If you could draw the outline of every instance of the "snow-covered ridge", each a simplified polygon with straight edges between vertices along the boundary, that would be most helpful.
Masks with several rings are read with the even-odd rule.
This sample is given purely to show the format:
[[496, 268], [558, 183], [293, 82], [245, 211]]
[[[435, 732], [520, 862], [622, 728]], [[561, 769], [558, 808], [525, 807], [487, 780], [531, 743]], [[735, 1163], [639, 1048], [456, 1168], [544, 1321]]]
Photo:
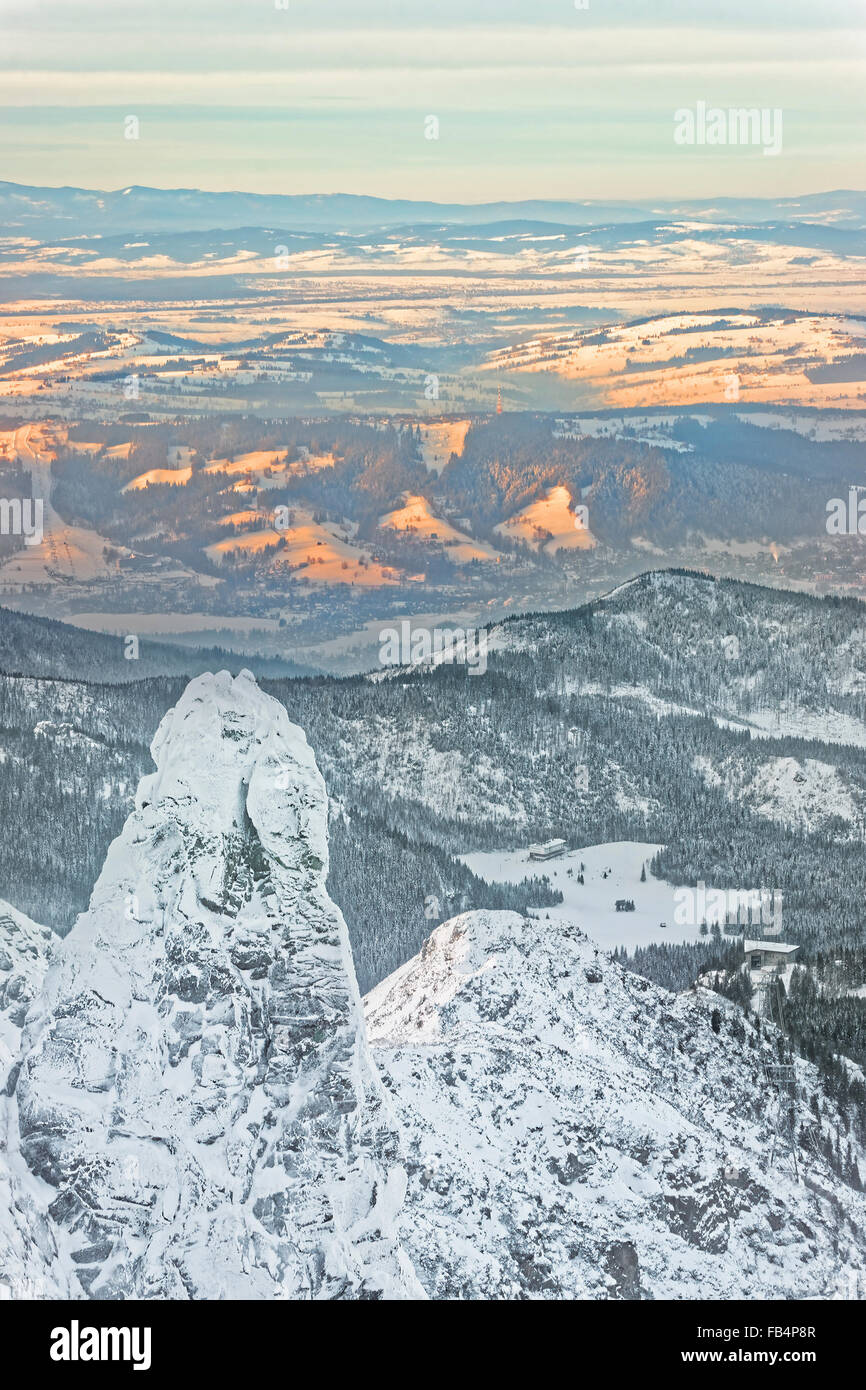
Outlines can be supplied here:
[[[805, 1182], [799, 1184], [779, 1167], [767, 1172], [771, 1140], [769, 1099], [761, 1068], [764, 1047], [738, 1009], [716, 994], [669, 995], [611, 962], [577, 927], [507, 912], [474, 911], [438, 926], [419, 955], [372, 991], [365, 1002], [370, 1040], [407, 1135], [410, 1177], [405, 1242], [431, 1297], [673, 1298], [718, 1297], [828, 1297], [866, 1263], [866, 1196], [843, 1187], [815, 1155], [803, 1157]], [[809, 1064], [797, 1063], [804, 1095], [817, 1090], [817, 1075]], [[842, 1213], [850, 1222], [837, 1249]]]
[[[568, 690], [573, 694], [637, 701], [657, 715], [710, 716], [719, 727], [747, 733], [753, 739], [797, 739], [818, 743], [866, 748], [863, 694], [866, 689], [866, 608], [851, 601], [836, 609], [824, 600], [793, 592], [746, 586], [690, 572], [648, 571], [587, 605], [588, 627], [595, 645], [588, 657], [584, 634], [562, 627], [569, 615], [519, 616], [499, 623], [488, 631], [488, 655], [536, 654], [549, 659], [556, 647], [569, 659]], [[600, 684], [593, 656], [607, 662], [626, 636], [632, 649], [627, 668], [619, 659], [615, 679], [609, 674]]]
[[326, 893], [327, 833], [325, 787], [303, 733], [245, 671], [234, 680], [224, 672], [194, 679], [161, 724], [151, 747], [157, 771], [141, 781], [134, 812], [109, 852], [88, 910], [57, 949], [42, 992], [29, 1014], [9, 1121], [11, 1164], [19, 1200], [34, 1217], [47, 1219], [61, 1253], [53, 1264], [71, 1297], [247, 1298], [413, 1296], [421, 1292], [394, 1232], [405, 1184], [392, 1122], [368, 1053], [345, 923]]

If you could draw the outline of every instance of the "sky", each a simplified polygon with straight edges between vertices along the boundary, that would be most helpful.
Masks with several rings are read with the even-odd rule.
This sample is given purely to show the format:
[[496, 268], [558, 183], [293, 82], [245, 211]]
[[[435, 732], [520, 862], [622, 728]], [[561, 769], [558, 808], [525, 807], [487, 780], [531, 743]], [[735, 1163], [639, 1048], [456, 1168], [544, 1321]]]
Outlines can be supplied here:
[[[461, 202], [538, 197], [624, 199], [794, 194], [866, 186], [863, 133], [866, 84], [866, 4], [859, 0], [590, 0], [493, 0], [0, 0], [0, 179], [29, 184], [112, 189], [134, 184], [279, 193], [353, 193]], [[782, 152], [767, 157], [760, 145], [677, 144], [675, 114], [701, 103], [710, 108], [748, 107], [782, 112]]]

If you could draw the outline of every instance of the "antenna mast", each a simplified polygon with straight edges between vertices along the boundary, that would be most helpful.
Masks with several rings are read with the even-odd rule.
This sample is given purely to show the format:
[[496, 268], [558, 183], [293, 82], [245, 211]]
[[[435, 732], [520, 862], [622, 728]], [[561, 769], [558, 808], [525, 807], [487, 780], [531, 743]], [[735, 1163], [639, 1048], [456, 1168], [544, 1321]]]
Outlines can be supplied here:
[[797, 1111], [797, 1076], [784, 1016], [784, 998], [781, 981], [776, 976], [765, 986], [763, 1014], [767, 1022], [775, 1025], [784, 1044], [784, 1062], [764, 1064], [765, 1080], [771, 1095], [771, 1116], [773, 1127], [773, 1136], [768, 1171], [773, 1169], [778, 1159], [780, 1165], [790, 1167], [796, 1181], [800, 1180], [797, 1147], [796, 1119]]

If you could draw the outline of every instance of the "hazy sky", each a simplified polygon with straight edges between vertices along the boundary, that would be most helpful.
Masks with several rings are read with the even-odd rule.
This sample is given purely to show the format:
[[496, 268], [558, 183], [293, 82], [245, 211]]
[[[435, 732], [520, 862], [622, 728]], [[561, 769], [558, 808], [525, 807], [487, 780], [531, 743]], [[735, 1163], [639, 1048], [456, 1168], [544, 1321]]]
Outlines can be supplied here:
[[[447, 201], [529, 197], [608, 198], [783, 194], [866, 186], [863, 145], [866, 68], [866, 7], [863, 0], [594, 0], [583, 10], [572, 0], [249, 0], [0, 0], [0, 179], [37, 184], [117, 188], [133, 183], [274, 192], [361, 192]], [[711, 107], [781, 108], [784, 136], [782, 155], [766, 157], [759, 146], [683, 146], [673, 143], [674, 111], [702, 101]], [[138, 140], [124, 139], [124, 119], [133, 114], [141, 122]], [[424, 138], [430, 115], [438, 118], [438, 140]]]

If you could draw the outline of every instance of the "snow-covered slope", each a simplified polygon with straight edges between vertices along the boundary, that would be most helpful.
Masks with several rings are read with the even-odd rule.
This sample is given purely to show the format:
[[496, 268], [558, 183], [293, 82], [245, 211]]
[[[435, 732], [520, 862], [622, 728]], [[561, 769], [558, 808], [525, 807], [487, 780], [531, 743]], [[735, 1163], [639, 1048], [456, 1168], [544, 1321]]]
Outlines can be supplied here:
[[35, 1213], [46, 1213], [60, 1250], [55, 1263], [76, 1297], [246, 1298], [415, 1296], [421, 1292], [394, 1232], [406, 1182], [387, 1105], [366, 1048], [361, 1009], [344, 920], [327, 895], [326, 790], [304, 735], [246, 671], [234, 680], [225, 672], [196, 678], [161, 724], [152, 747], [157, 770], [139, 786], [135, 811], [111, 847], [88, 910], [57, 949], [42, 992], [29, 1012], [9, 1122], [13, 1184]]
[[[738, 1010], [717, 995], [671, 996], [615, 965], [576, 927], [503, 912], [475, 911], [438, 926], [419, 955], [378, 986], [366, 999], [369, 1038], [407, 1134], [411, 1159], [405, 1241], [423, 1283], [432, 1297], [707, 1298], [827, 1297], [866, 1263], [866, 1196], [842, 1185], [815, 1154], [801, 1153], [803, 1183], [779, 1166], [768, 1172], [771, 1109], [762, 1071], [763, 1045]], [[815, 1069], [798, 1062], [802, 1100], [818, 1090]]]
[[729, 757], [717, 768], [708, 757], [698, 755], [692, 764], [709, 785], [722, 787], [730, 802], [751, 806], [758, 814], [783, 825], [811, 831], [822, 829], [830, 819], [840, 819], [857, 826], [862, 814], [839, 769], [831, 763], [812, 758], [778, 757], [758, 761], [755, 765]]
[[56, 937], [53, 931], [36, 923], [0, 899], [0, 1297], [61, 1297], [67, 1292], [62, 1277], [54, 1273], [59, 1258], [49, 1217], [30, 1198], [26, 1179], [22, 1185], [13, 1181], [13, 1167], [21, 1167], [13, 1136], [11, 1154], [9, 1125], [11, 1105], [8, 1094], [14, 1082], [22, 1026], [28, 1007], [41, 986]]
[[16, 1054], [27, 1008], [40, 987], [46, 971], [52, 946], [58, 939], [50, 928], [39, 925], [0, 898], [0, 1092], [5, 1087], [9, 1069]]

